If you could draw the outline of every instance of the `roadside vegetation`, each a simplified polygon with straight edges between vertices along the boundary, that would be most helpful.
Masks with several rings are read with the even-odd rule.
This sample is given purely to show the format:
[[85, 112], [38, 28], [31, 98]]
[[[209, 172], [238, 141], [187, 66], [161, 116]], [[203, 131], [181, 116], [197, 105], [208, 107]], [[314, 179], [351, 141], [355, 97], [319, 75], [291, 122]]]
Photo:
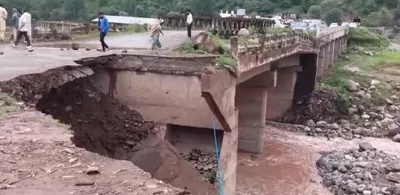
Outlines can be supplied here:
[[13, 98], [8, 94], [4, 93], [0, 91], [0, 119], [6, 114], [11, 112], [15, 112], [20, 110], [21, 108], [22, 103], [20, 104]]
[[[334, 64], [329, 72], [329, 76], [323, 79], [319, 87], [322, 90], [327, 89], [334, 90], [338, 96], [338, 111], [344, 114], [348, 113], [348, 108], [352, 105], [351, 96], [354, 95], [349, 89], [349, 80], [353, 81], [361, 86], [371, 86], [371, 80], [377, 79], [380, 80], [383, 78], [377, 78], [373, 73], [374, 71], [378, 71], [383, 68], [391, 66], [400, 66], [400, 53], [388, 49], [389, 41], [383, 37], [362, 27], [360, 28], [350, 29], [348, 40], [349, 46], [348, 44], [347, 53], [339, 58]], [[368, 91], [372, 98], [361, 99], [363, 103], [370, 106], [375, 105], [380, 105], [385, 103], [385, 99], [394, 93], [392, 87], [389, 83], [382, 83], [377, 89]], [[352, 68], [361, 70], [358, 72], [351, 71]], [[361, 74], [360, 71], [364, 71]]]

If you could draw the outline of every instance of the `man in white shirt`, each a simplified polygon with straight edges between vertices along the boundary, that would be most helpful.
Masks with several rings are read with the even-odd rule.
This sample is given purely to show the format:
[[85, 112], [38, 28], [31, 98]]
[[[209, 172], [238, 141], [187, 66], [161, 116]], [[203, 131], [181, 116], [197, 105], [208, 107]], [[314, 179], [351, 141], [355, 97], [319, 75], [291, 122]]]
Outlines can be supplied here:
[[34, 51], [33, 50], [31, 46], [31, 42], [29, 34], [31, 30], [31, 14], [24, 10], [19, 20], [19, 27], [17, 39], [15, 41], [13, 45], [15, 47], [17, 46], [19, 42], [23, 35], [27, 43], [28, 51], [30, 52]]
[[190, 39], [191, 37], [191, 31], [193, 22], [193, 18], [192, 14], [190, 10], [187, 10], [187, 21], [186, 19], [187, 27], [187, 34]]
[[6, 41], [5, 40], [5, 34], [6, 26], [6, 22], [8, 15], [8, 14], [6, 10], [3, 6], [4, 5], [0, 3], [0, 42]]

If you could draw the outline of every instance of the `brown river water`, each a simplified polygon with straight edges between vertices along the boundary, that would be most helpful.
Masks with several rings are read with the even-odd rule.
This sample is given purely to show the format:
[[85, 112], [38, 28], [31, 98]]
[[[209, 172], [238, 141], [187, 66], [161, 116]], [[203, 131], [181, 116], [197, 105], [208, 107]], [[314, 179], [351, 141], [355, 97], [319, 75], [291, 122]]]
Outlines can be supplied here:
[[323, 137], [311, 137], [296, 133], [285, 131], [269, 125], [266, 130], [264, 153], [256, 158], [250, 154], [242, 153], [238, 154], [237, 191], [237, 195], [331, 195], [332, 193], [320, 184], [321, 179], [318, 175], [315, 163], [320, 158], [320, 152], [345, 149], [356, 148], [361, 141], [369, 141], [375, 148], [400, 156], [400, 144], [393, 143], [391, 140], [385, 139], [368, 138], [361, 140], [356, 140], [348, 141], [341, 139], [334, 139], [328, 140]]

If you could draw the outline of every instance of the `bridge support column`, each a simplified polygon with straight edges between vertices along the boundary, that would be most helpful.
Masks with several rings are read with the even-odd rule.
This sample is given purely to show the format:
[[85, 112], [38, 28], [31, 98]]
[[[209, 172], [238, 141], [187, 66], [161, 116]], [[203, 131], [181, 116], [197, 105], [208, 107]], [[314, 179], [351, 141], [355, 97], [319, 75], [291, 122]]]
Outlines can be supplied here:
[[327, 44], [323, 47], [325, 47], [324, 60], [324, 74], [325, 76], [328, 72], [330, 65], [330, 54], [331, 48], [330, 43]]
[[331, 68], [333, 64], [334, 64], [335, 58], [335, 41], [331, 41], [333, 42], [330, 42], [330, 62], [329, 64]]
[[269, 71], [271, 72], [266, 72], [254, 77], [247, 81], [238, 85], [236, 89], [236, 99], [235, 104], [239, 111], [239, 140], [238, 149], [242, 151], [260, 154], [263, 152], [264, 144], [264, 132], [266, 115], [267, 101], [267, 88], [276, 86], [277, 71]]
[[347, 41], [346, 37], [343, 37], [341, 38], [342, 42], [342, 53], [345, 53], [347, 48]]
[[341, 46], [340, 47], [341, 43], [340, 37], [338, 40], [337, 38], [334, 42], [335, 47], [334, 52], [335, 57], [334, 60], [336, 61], [338, 58], [340, 54]]
[[290, 67], [292, 68], [277, 69], [277, 82], [276, 87], [268, 89], [267, 108], [266, 120], [275, 120], [282, 116], [292, 105], [293, 101], [295, 86], [297, 78], [297, 72], [295, 67]]
[[325, 53], [326, 47], [324, 46], [323, 45], [320, 49], [319, 54], [318, 52], [317, 63], [317, 80], [319, 80], [323, 78], [325, 70], [325, 60], [326, 62], [325, 57], [326, 57]]

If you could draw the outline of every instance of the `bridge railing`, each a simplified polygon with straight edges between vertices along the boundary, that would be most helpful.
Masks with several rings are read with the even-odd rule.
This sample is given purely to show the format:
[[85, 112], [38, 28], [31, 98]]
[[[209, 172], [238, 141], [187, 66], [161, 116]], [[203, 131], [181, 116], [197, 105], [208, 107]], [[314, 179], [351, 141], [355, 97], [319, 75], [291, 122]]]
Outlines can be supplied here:
[[238, 72], [244, 72], [256, 67], [258, 67], [272, 62], [284, 57], [289, 56], [300, 51], [317, 52], [315, 37], [302, 33], [286, 33], [284, 34], [278, 34], [274, 35], [266, 34], [260, 34], [256, 36], [246, 37], [231, 37], [230, 42], [231, 49], [230, 51], [233, 58], [237, 60], [238, 64]]
[[[212, 30], [216, 30], [220, 35], [237, 35], [237, 34], [241, 28], [260, 30], [273, 26], [274, 22], [273, 20], [259, 19], [235, 18], [223, 18], [201, 17], [194, 17], [192, 29]], [[187, 27], [186, 22], [186, 17], [182, 16], [173, 16], [164, 18], [163, 17], [164, 21], [163, 28], [170, 29], [184, 29]]]

